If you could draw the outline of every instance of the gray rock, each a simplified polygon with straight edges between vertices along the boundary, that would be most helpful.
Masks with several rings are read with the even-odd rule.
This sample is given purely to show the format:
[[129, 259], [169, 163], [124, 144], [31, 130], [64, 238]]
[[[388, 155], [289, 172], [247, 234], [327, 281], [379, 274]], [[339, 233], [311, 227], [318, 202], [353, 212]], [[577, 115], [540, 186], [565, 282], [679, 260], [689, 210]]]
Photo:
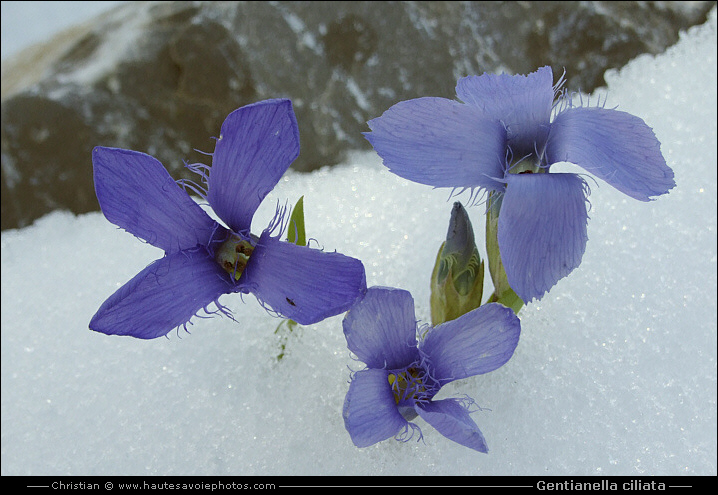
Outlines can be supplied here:
[[133, 2], [122, 6], [2, 64], [2, 229], [21, 227], [53, 209], [62, 208], [80, 213], [99, 209], [92, 184], [91, 150], [96, 144], [144, 151], [160, 159], [176, 178], [191, 177], [182, 163], [208, 160], [195, 150], [210, 151], [225, 115], [240, 106], [266, 98], [291, 97], [300, 126], [301, 154], [293, 167], [304, 172], [342, 161], [347, 150], [370, 148], [361, 133], [368, 130], [366, 122], [399, 101], [422, 96], [454, 97], [455, 80], [465, 75], [499, 71], [524, 74], [544, 65], [552, 65], [557, 76], [567, 69], [567, 87], [588, 92], [604, 84], [603, 73], [643, 53], [658, 53], [677, 41], [680, 30], [702, 22], [714, 2], [623, 2], [276, 2]]

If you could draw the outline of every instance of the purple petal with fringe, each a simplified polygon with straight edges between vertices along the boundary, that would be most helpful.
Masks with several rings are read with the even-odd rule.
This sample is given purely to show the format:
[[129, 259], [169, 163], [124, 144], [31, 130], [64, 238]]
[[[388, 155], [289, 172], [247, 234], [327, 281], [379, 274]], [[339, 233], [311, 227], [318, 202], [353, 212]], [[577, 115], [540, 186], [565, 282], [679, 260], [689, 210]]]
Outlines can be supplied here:
[[275, 99], [260, 102], [242, 107], [231, 113], [223, 123], [213, 156], [211, 169], [209, 173], [207, 199], [218, 216], [235, 232], [249, 232], [253, 215], [264, 198], [273, 188], [299, 154], [299, 132], [291, 101], [286, 99]]
[[485, 74], [478, 76], [469, 76], [459, 79], [456, 88], [457, 97], [466, 103], [478, 108], [492, 119], [502, 122], [506, 128], [508, 144], [512, 150], [514, 159], [533, 153], [536, 148], [541, 152], [548, 136], [550, 118], [554, 98], [553, 75], [551, 67], [543, 67], [527, 75]]
[[418, 360], [419, 356], [417, 348], [415, 311], [413, 298], [409, 292], [401, 289], [372, 287], [368, 289], [363, 299], [349, 310], [343, 321], [343, 329], [349, 349], [363, 362], [372, 368], [398, 369]]
[[206, 245], [218, 224], [194, 201], [179, 187], [159, 161], [153, 157], [139, 152], [115, 148], [95, 147], [92, 153], [95, 188], [97, 197], [104, 215], [111, 222], [153, 245], [171, 253], [201, 245]]
[[570, 162], [581, 167], [605, 181], [620, 191], [638, 200], [649, 201], [654, 196], [665, 194], [675, 186], [674, 173], [667, 165], [660, 151], [660, 144], [652, 130], [642, 119], [624, 112], [599, 108], [570, 108], [558, 114], [552, 124], [546, 152], [549, 164], [563, 161]]
[[524, 302], [539, 299], [559, 280], [567, 275], [580, 264], [587, 242], [587, 185], [579, 175], [562, 173], [540, 173], [536, 174], [507, 174], [507, 188], [502, 202], [498, 225], [498, 242], [509, 285]]
[[343, 407], [343, 415], [345, 426], [355, 446], [360, 447], [366, 447], [396, 435], [406, 426], [407, 422], [398, 410], [392, 390], [388, 380], [389, 371], [381, 369], [366, 369], [355, 373], [351, 382]]
[[205, 249], [199, 248], [168, 255], [153, 262], [118, 290], [104, 302], [92, 319], [89, 326], [92, 330], [111, 335], [127, 335], [144, 339], [151, 339], [165, 335], [173, 329], [189, 322], [192, 317], [203, 309], [207, 310], [210, 303], [216, 303], [220, 295], [234, 291], [234, 287], [229, 277], [209, 255]]
[[427, 365], [431, 372], [432, 377], [444, 383], [492, 371], [503, 365], [511, 358], [518, 343], [521, 329], [519, 320], [512, 310], [500, 304], [489, 303], [467, 313], [454, 320], [449, 321], [434, 327], [420, 344], [420, 349], [428, 360]]
[[334, 315], [347, 311], [357, 299], [365, 294], [366, 286], [364, 267], [360, 261], [336, 252], [327, 252], [282, 241], [270, 235], [269, 231], [265, 230], [258, 241], [240, 281], [253, 293], [262, 304], [268, 306], [276, 313], [304, 325], [312, 324]]
[[417, 403], [415, 410], [423, 419], [445, 437], [462, 445], [484, 453], [488, 453], [488, 448], [482, 433], [470, 416], [466, 408], [462, 406], [457, 399], [446, 399], [435, 401], [431, 401], [424, 403]]
[[442, 98], [425, 97], [397, 103], [386, 111], [383, 115], [367, 122], [372, 131], [364, 134], [391, 172], [409, 180], [436, 187], [443, 187], [500, 189], [501, 185], [495, 180], [503, 177], [504, 171], [506, 134], [502, 125], [494, 120], [487, 118], [473, 106]]

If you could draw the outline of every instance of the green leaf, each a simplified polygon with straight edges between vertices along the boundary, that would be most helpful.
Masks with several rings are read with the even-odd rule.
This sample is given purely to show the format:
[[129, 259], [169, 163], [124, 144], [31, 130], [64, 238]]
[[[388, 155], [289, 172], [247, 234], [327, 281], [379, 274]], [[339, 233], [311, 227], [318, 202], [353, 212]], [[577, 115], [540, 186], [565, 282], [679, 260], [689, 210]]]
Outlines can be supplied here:
[[293, 320], [289, 319], [283, 319], [279, 324], [275, 330], [275, 335], [277, 335], [279, 340], [279, 352], [276, 357], [277, 361], [281, 361], [285, 355], [289, 337], [293, 331], [299, 327], [298, 323]]
[[287, 236], [287, 241], [302, 246], [306, 246], [306, 239], [303, 204], [303, 195], [297, 202], [292, 212], [290, 219]]

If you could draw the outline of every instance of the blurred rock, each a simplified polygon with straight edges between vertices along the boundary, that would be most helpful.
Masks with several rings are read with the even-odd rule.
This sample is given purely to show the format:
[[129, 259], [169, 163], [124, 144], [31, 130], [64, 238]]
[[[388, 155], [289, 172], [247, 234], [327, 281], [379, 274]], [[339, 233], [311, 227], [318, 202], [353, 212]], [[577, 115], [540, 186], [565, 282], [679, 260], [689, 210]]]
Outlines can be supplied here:
[[128, 148], [153, 154], [166, 165], [175, 178], [190, 177], [182, 162], [209, 161], [195, 150], [210, 151], [224, 117], [235, 108], [264, 98], [291, 97], [300, 127], [302, 150], [293, 167], [304, 172], [343, 161], [346, 150], [370, 148], [361, 133], [368, 130], [366, 122], [400, 100], [422, 96], [454, 97], [455, 80], [464, 75], [498, 71], [523, 74], [550, 63], [558, 76], [567, 69], [567, 87], [588, 92], [604, 84], [603, 73], [643, 53], [658, 53], [677, 41], [679, 30], [702, 23], [714, 2], [315, 2], [131, 2], [26, 51], [2, 66], [2, 229], [21, 227], [53, 209], [63, 208], [80, 213], [99, 209], [92, 184], [91, 148], [98, 145]]

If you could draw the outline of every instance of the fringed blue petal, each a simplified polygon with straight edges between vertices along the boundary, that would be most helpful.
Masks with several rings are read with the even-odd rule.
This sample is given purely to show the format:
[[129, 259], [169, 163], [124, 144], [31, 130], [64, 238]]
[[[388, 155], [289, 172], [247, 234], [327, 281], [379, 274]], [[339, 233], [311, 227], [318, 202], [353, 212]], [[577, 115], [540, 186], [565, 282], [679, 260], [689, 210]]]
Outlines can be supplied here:
[[507, 132], [508, 146], [512, 149], [513, 159], [517, 160], [536, 151], [542, 154], [548, 134], [550, 118], [555, 94], [551, 67], [547, 66], [527, 75], [485, 74], [478, 76], [467, 76], [458, 81], [456, 89], [457, 96], [466, 103], [479, 108], [487, 116], [504, 124]]
[[426, 359], [425, 364], [433, 378], [443, 383], [493, 371], [507, 362], [513, 354], [518, 343], [521, 329], [519, 319], [512, 310], [498, 303], [489, 303], [469, 312], [456, 319], [441, 324], [429, 331], [419, 347]]
[[95, 147], [92, 154], [95, 189], [102, 211], [108, 220], [153, 245], [171, 253], [201, 245], [207, 245], [217, 225], [176, 183], [158, 160], [144, 153], [116, 148]]
[[486, 118], [472, 106], [446, 99], [426, 97], [400, 102], [388, 109], [383, 115], [367, 122], [372, 131], [364, 134], [390, 171], [408, 180], [437, 187], [498, 189], [502, 186], [496, 180], [502, 178], [504, 173], [506, 137], [504, 127], [493, 120]]
[[209, 313], [209, 305], [214, 302], [219, 311], [226, 314], [226, 310], [216, 302], [222, 294], [233, 292], [233, 285], [230, 278], [209, 255], [205, 249], [195, 249], [182, 251], [168, 255], [152, 263], [119, 289], [104, 302], [92, 319], [89, 326], [91, 330], [111, 335], [127, 335], [144, 339], [151, 339], [165, 335], [173, 329], [186, 324], [202, 309]]
[[299, 132], [291, 101], [286, 99], [272, 99], [241, 107], [230, 114], [223, 123], [213, 156], [211, 169], [209, 173], [207, 200], [220, 218], [235, 232], [249, 232], [253, 215], [264, 198], [273, 188], [299, 154]]
[[349, 349], [362, 361], [372, 368], [400, 369], [418, 360], [416, 333], [416, 321], [413, 298], [409, 292], [399, 289], [373, 287], [368, 289], [363, 299], [349, 310], [343, 321], [343, 329]]
[[502, 202], [498, 224], [498, 241], [500, 253], [510, 286], [526, 304], [534, 298], [539, 299], [562, 278], [580, 265], [587, 241], [587, 185], [580, 176], [573, 174], [549, 173], [533, 174], [508, 174], [507, 179], [507, 189]]
[[269, 231], [265, 230], [258, 241], [240, 281], [249, 290], [253, 293], [262, 304], [272, 309], [275, 313], [305, 325], [313, 324], [327, 318], [347, 311], [357, 299], [363, 296], [366, 290], [365, 268], [359, 260], [334, 252], [326, 252], [304, 246], [300, 246], [271, 237]]
[[483, 453], [488, 453], [488, 447], [482, 433], [470, 416], [468, 410], [461, 405], [461, 401], [454, 399], [443, 399], [445, 400], [432, 401], [424, 403], [417, 403], [415, 408], [419, 415], [430, 425], [447, 438], [462, 445]]
[[569, 108], [558, 114], [551, 125], [551, 130], [546, 152], [548, 164], [564, 161], [576, 164], [610, 184], [621, 192], [641, 201], [649, 201], [655, 196], [665, 194], [675, 186], [674, 173], [667, 165], [660, 151], [660, 144], [650, 127], [641, 119], [625, 112], [600, 108]]
[[343, 415], [345, 426], [355, 446], [360, 447], [367, 447], [398, 434], [408, 424], [398, 410], [388, 379], [389, 371], [377, 369], [366, 369], [355, 373], [351, 382], [343, 407]]

